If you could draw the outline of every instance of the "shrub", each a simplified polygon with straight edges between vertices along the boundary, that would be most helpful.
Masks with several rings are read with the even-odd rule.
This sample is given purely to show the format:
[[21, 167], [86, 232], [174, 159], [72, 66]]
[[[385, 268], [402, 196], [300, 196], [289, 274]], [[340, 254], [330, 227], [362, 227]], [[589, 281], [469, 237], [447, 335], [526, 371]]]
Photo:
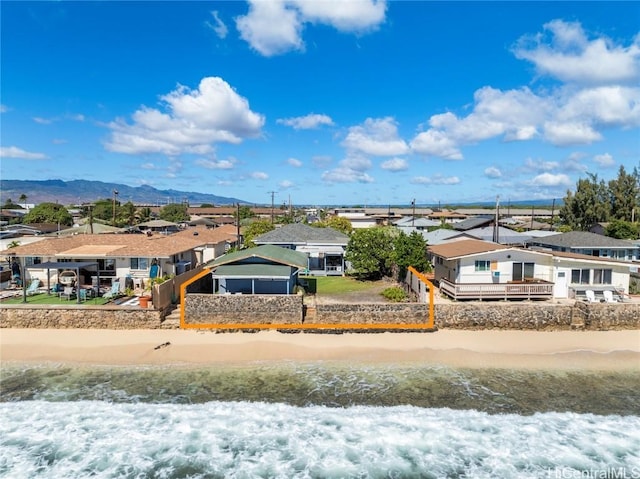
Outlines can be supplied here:
[[402, 302], [408, 299], [407, 295], [401, 287], [395, 286], [384, 289], [381, 294], [388, 300], [394, 302]]

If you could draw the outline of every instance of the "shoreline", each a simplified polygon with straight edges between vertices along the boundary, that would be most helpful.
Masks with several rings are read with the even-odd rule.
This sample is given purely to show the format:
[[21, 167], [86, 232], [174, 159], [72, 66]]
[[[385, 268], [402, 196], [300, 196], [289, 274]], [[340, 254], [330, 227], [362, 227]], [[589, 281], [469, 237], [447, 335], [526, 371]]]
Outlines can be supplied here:
[[304, 362], [325, 361], [392, 364], [439, 365], [463, 368], [534, 369], [629, 371], [640, 371], [640, 330], [598, 331], [558, 331], [554, 332], [485, 330], [481, 331], [457, 330], [442, 330], [432, 333], [350, 333], [336, 334], [260, 332], [254, 333], [218, 333], [210, 331], [160, 330], [31, 329], [0, 329], [0, 362], [5, 363], [60, 363], [90, 365], [137, 366], [148, 365], [186, 367], [249, 365], [254, 362]]

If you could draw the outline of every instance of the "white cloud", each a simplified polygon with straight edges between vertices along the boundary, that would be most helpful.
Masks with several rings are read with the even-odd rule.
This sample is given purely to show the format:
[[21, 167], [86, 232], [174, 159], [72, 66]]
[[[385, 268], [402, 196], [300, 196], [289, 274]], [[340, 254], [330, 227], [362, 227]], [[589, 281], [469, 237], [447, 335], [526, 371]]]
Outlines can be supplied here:
[[383, 162], [381, 165], [381, 168], [388, 171], [394, 172], [407, 170], [409, 166], [407, 160], [400, 158], [393, 158]]
[[457, 148], [455, 141], [447, 136], [445, 132], [430, 129], [430, 130], [419, 133], [412, 141], [410, 145], [413, 151], [420, 154], [440, 157], [444, 159], [453, 160], [463, 160], [462, 152]]
[[349, 156], [341, 161], [340, 164], [341, 167], [357, 171], [365, 171], [371, 168], [372, 166], [371, 160], [365, 157], [356, 155], [357, 156]]
[[252, 172], [250, 175], [251, 178], [264, 181], [265, 179], [266, 181], [269, 177], [268, 173], [257, 171], [256, 172]]
[[209, 22], [205, 22], [208, 27], [215, 32], [217, 36], [221, 39], [225, 39], [228, 33], [228, 29], [224, 22], [220, 19], [217, 11], [210, 11], [213, 18], [213, 23]]
[[385, 20], [386, 2], [382, 0], [353, 0], [346, 2], [325, 2], [302, 0], [249, 0], [249, 11], [246, 15], [236, 18], [236, 25], [242, 38], [250, 44], [253, 49], [266, 57], [285, 53], [294, 50], [304, 50], [302, 32], [306, 23], [329, 25], [341, 31], [361, 33], [374, 28]]
[[490, 166], [492, 167], [487, 167], [484, 171], [485, 176], [489, 178], [493, 178], [493, 179], [502, 177], [502, 173], [500, 169], [494, 166]]
[[4, 113], [9, 111], [9, 109], [6, 105], [2, 104], [0, 104], [0, 113]]
[[349, 168], [340, 167], [326, 172], [324, 172], [321, 177], [323, 181], [330, 183], [371, 183], [375, 180], [369, 175], [361, 171], [357, 171]]
[[405, 141], [398, 137], [398, 133], [397, 124], [393, 118], [389, 117], [376, 119], [368, 118], [365, 120], [364, 124], [351, 127], [345, 139], [343, 140], [342, 145], [350, 151], [359, 152], [376, 156], [388, 156], [399, 155], [407, 153], [409, 149]]
[[541, 172], [550, 171], [559, 168], [559, 162], [547, 161], [540, 159], [534, 159], [529, 157], [525, 161], [525, 168], [530, 171], [543, 171]]
[[544, 124], [544, 137], [553, 144], [559, 146], [566, 146], [580, 144], [589, 144], [602, 138], [602, 135], [586, 122], [567, 122], [563, 123], [554, 121], [551, 121]]
[[289, 158], [287, 161], [288, 164], [293, 167], [298, 168], [302, 166], [303, 165], [302, 161], [299, 160], [295, 158]]
[[280, 182], [279, 181], [279, 185], [280, 189], [289, 189], [295, 186], [294, 183], [288, 180], [284, 180]]
[[322, 125], [332, 126], [334, 123], [332, 119], [328, 116], [323, 114], [316, 114], [312, 113], [305, 116], [279, 119], [275, 122], [297, 129], [315, 129]]
[[571, 186], [572, 183], [569, 177], [565, 174], [553, 174], [546, 172], [533, 178], [531, 184], [535, 186], [551, 187], [562, 186]]
[[570, 96], [558, 111], [557, 118], [561, 121], [577, 121], [583, 118], [593, 123], [604, 125], [619, 125], [632, 127], [640, 125], [640, 88], [635, 88], [613, 85], [581, 90]]
[[597, 155], [593, 157], [594, 162], [598, 164], [599, 166], [604, 167], [611, 167], [615, 165], [615, 162], [613, 158], [609, 153], [604, 153], [606, 154]]
[[35, 123], [36, 123], [44, 125], [48, 125], [54, 122], [53, 121], [53, 120], [45, 118], [39, 117], [34, 117], [32, 118]]
[[203, 167], [207, 169], [230, 169], [234, 168], [235, 163], [234, 159], [219, 160], [215, 159], [199, 159], [195, 161], [196, 165]]
[[20, 148], [13, 146], [8, 147], [0, 147], [0, 158], [26, 159], [27, 160], [41, 160], [46, 159], [49, 157], [42, 153], [35, 153], [26, 151]]
[[148, 162], [141, 165], [139, 166], [143, 169], [148, 170], [155, 170], [157, 169], [156, 165], [150, 162]]
[[68, 140], [64, 139], [54, 138], [52, 141], [52, 143], [57, 145], [64, 144], [68, 143]]
[[251, 111], [248, 101], [236, 93], [230, 85], [219, 77], [206, 77], [201, 80], [198, 89], [192, 90], [180, 85], [177, 89], [161, 97], [162, 105], [166, 112], [144, 106], [132, 114], [133, 123], [129, 124], [122, 119], [116, 119], [107, 126], [113, 131], [105, 146], [109, 151], [131, 154], [158, 153], [173, 156], [185, 153], [208, 154], [213, 151], [212, 145], [219, 142], [239, 143], [244, 139], [258, 136], [264, 123], [264, 116]]
[[597, 84], [617, 82], [637, 82], [640, 74], [640, 36], [636, 36], [632, 43], [627, 46], [617, 45], [611, 40], [603, 36], [590, 40], [579, 22], [567, 22], [560, 20], [553, 20], [543, 26], [544, 33], [535, 35], [525, 35], [517, 43], [513, 51], [517, 58], [527, 60], [533, 63], [540, 74], [552, 76], [566, 82]]
[[437, 174], [431, 177], [421, 176], [414, 177], [410, 181], [411, 183], [416, 184], [425, 184], [448, 185], [454, 185], [460, 183], [460, 179], [456, 176], [446, 177], [440, 174]]

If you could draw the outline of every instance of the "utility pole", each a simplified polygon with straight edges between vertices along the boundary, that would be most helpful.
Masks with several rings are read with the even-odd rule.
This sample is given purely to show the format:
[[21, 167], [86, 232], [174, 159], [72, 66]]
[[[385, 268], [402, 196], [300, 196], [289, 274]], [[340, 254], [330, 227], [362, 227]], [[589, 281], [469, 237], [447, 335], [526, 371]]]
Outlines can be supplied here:
[[549, 229], [553, 230], [554, 221], [555, 203], [555, 197], [552, 202], [551, 220], [551, 228]]
[[274, 222], [274, 196], [276, 192], [275, 191], [271, 191], [267, 193], [270, 193], [271, 195], [271, 223], [273, 226]]
[[116, 227], [116, 199], [118, 194], [118, 190], [114, 189], [113, 192], [113, 209], [112, 226]]
[[499, 196], [497, 196], [496, 199], [496, 208], [494, 224], [493, 239], [494, 243], [499, 243]]
[[241, 247], [241, 242], [240, 221], [240, 206], [239, 201], [236, 206], [236, 219], [237, 235], [237, 239], [236, 246], [239, 250]]
[[414, 227], [415, 221], [415, 197], [412, 201], [412, 228]]

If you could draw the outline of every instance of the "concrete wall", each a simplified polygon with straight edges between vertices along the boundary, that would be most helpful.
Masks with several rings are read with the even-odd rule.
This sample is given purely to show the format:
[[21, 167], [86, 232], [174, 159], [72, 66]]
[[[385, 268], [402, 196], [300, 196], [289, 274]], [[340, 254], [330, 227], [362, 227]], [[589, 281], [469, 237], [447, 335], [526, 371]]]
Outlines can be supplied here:
[[144, 310], [137, 307], [131, 307], [83, 306], [62, 306], [51, 307], [51, 305], [3, 305], [0, 309], [0, 328], [31, 328], [54, 329], [76, 328], [111, 329], [163, 329], [170, 326], [162, 324], [162, 312], [149, 309]]
[[303, 297], [298, 295], [225, 295], [195, 294], [189, 293], [185, 299], [185, 319], [188, 324], [211, 324], [252, 323], [269, 324], [273, 323], [286, 324], [298, 324], [302, 323], [303, 307]]

